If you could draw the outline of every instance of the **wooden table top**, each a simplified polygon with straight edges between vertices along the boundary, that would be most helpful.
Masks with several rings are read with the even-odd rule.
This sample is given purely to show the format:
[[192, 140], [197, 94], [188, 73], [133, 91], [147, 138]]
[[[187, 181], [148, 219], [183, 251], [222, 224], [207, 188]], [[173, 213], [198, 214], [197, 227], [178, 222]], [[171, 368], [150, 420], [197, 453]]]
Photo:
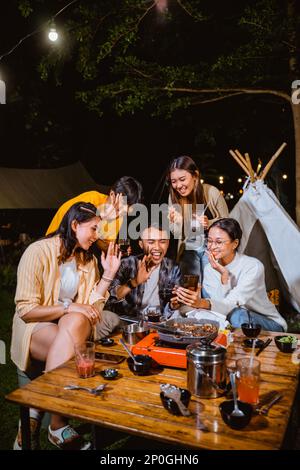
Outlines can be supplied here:
[[[115, 367], [119, 369], [120, 376], [117, 380], [107, 381], [100, 375], [87, 379], [77, 378], [74, 359], [58, 368], [34, 380], [25, 386], [14, 391], [6, 397], [9, 401], [25, 406], [31, 406], [98, 425], [188, 448], [217, 450], [267, 450], [280, 449], [283, 441], [296, 392], [300, 366], [292, 363], [290, 354], [281, 353], [273, 342], [260, 354], [261, 370], [260, 396], [273, 390], [281, 393], [284, 397], [270, 409], [268, 416], [255, 415], [247, 427], [239, 431], [231, 429], [223, 422], [218, 407], [225, 398], [207, 399], [192, 397], [189, 407], [192, 415], [188, 417], [178, 417], [171, 414], [163, 407], [159, 396], [161, 383], [170, 383], [186, 388], [186, 371], [167, 367], [153, 375], [145, 376], [135, 376], [128, 368], [126, 360], [116, 366], [99, 360], [96, 361], [96, 373], [108, 367]], [[238, 330], [234, 335], [234, 341], [229, 347], [227, 353], [227, 366], [234, 366], [236, 359], [246, 356], [251, 351], [242, 347], [243, 335]], [[68, 384], [74, 384], [94, 387], [100, 383], [107, 383], [105, 391], [99, 396], [94, 396], [84, 391], [65, 390], [62, 388]], [[118, 345], [118, 334], [115, 345], [110, 347], [97, 346], [98, 351], [110, 354], [126, 354], [121, 345]], [[197, 414], [209, 429], [209, 432], [203, 432], [197, 428]], [[274, 337], [277, 333], [263, 332], [259, 338]]]

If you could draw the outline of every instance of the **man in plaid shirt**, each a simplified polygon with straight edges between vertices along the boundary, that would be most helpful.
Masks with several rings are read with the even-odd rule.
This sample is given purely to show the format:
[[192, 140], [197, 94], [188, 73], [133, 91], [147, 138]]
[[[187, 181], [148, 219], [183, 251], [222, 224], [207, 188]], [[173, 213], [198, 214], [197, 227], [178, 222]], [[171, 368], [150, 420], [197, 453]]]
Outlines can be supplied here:
[[143, 230], [139, 244], [145, 254], [138, 256], [130, 256], [122, 260], [121, 265], [110, 287], [110, 297], [105, 306], [105, 310], [110, 310], [122, 315], [138, 316], [142, 310], [148, 306], [155, 307], [159, 307], [163, 313], [164, 318], [170, 317], [179, 306], [178, 302], [175, 298], [168, 301], [162, 290], [167, 288], [169, 295], [175, 286], [180, 284], [181, 274], [179, 267], [173, 260], [165, 257], [169, 246], [169, 238], [167, 232], [159, 227], [152, 225]]

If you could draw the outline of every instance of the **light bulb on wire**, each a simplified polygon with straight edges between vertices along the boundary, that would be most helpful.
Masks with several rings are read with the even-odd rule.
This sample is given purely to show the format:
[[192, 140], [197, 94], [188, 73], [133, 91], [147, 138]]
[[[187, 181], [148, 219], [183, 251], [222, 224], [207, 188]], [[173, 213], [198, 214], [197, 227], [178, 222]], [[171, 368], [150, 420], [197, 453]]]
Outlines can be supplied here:
[[48, 34], [48, 37], [51, 42], [56, 42], [58, 39], [58, 35], [54, 21], [52, 21], [50, 26], [50, 30]]

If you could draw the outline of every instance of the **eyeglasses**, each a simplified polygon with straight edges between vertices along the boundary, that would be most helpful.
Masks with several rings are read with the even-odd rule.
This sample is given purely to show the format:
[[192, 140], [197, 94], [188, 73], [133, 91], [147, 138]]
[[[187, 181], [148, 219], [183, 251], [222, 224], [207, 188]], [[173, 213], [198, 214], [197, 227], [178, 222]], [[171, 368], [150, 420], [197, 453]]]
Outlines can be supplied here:
[[225, 244], [229, 242], [231, 242], [231, 240], [215, 240], [207, 239], [207, 244], [208, 246], [212, 246], [213, 244], [218, 247], [220, 247]]

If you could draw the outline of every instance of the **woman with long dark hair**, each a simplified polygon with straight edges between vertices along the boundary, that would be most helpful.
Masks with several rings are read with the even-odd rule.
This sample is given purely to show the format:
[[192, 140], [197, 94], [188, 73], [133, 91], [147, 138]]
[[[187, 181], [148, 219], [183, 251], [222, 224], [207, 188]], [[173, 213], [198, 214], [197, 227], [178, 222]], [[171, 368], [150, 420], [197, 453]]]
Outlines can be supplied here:
[[[106, 255], [102, 254], [101, 262], [104, 272], [100, 280], [97, 262], [91, 251], [91, 247], [97, 239], [97, 226], [100, 220], [96, 213], [96, 207], [89, 203], [78, 202], [69, 209], [64, 216], [58, 229], [47, 237], [31, 244], [23, 254], [18, 267], [17, 287], [15, 296], [16, 312], [14, 316], [13, 325], [11, 353], [12, 359], [19, 369], [26, 372], [29, 368], [32, 360], [45, 362], [45, 370], [50, 371], [74, 356], [74, 344], [83, 342], [91, 337], [98, 338], [108, 335], [118, 324], [120, 319], [113, 313], [102, 310], [108, 296], [107, 290], [120, 265], [120, 254], [112, 242]], [[77, 432], [68, 424], [66, 419], [58, 415], [52, 415], [48, 435], [50, 442], [64, 449], [73, 445], [77, 448], [85, 448]], [[39, 420], [39, 410], [31, 410], [31, 417], [36, 427]], [[15, 443], [16, 450], [20, 445], [20, 434]]]
[[263, 329], [273, 331], [283, 331], [287, 329], [286, 322], [269, 299], [266, 292], [264, 266], [258, 259], [237, 252], [243, 232], [237, 220], [230, 218], [223, 218], [213, 223], [209, 229], [207, 243], [209, 262], [204, 270], [202, 299], [199, 295], [200, 287], [196, 293], [180, 287], [177, 291], [178, 300], [184, 304], [194, 309], [202, 309], [211, 310], [222, 315], [235, 327], [240, 327], [242, 323], [249, 323], [249, 315], [252, 321], [261, 325]]
[[219, 218], [228, 216], [228, 210], [227, 205], [219, 190], [215, 187], [208, 184], [202, 184], [199, 170], [196, 164], [190, 156], [181, 156], [172, 160], [167, 173], [167, 182], [169, 186], [169, 216], [171, 227], [175, 237], [179, 239], [178, 250], [178, 260], [183, 274], [197, 274], [201, 276], [204, 264], [208, 261], [205, 258], [205, 232], [213, 222]]

